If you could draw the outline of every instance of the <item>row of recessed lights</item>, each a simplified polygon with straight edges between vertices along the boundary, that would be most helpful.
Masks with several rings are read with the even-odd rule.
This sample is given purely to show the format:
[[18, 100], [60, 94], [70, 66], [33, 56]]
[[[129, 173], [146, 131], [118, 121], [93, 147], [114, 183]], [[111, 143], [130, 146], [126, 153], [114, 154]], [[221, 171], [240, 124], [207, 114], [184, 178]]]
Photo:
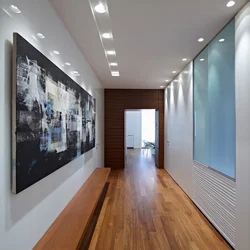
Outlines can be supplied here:
[[[231, 7], [235, 5], [235, 1], [229, 1], [226, 5], [227, 7]], [[198, 42], [202, 43], [203, 41], [204, 43], [204, 37], [203, 39], [202, 37], [198, 39]], [[225, 40], [224, 38], [220, 38], [219, 41], [221, 43], [225, 41]], [[185, 62], [187, 61], [187, 58], [183, 58], [182, 61]], [[200, 61], [204, 61], [206, 59], [202, 58], [201, 57]], [[172, 71], [173, 74], [175, 74], [178, 72], [176, 71]], [[167, 79], [166, 81], [165, 79], [165, 82], [169, 82], [171, 81]], [[178, 82], [178, 80], [174, 80], [174, 82]], [[163, 88], [166, 86], [161, 86], [159, 87]], [[187, 71], [183, 72], [187, 74], [188, 73]]]
[[[21, 12], [21, 10], [15, 5], [10, 5], [10, 7], [9, 8], [12, 13], [16, 14], [20, 14]], [[37, 37], [41, 39], [45, 39], [45, 36], [41, 33], [37, 33], [35, 37], [34, 34], [32, 37], [36, 40], [37, 40], [36, 36]], [[52, 56], [61, 54], [60, 53], [60, 52], [56, 50], [52, 51], [54, 52], [50, 52], [51, 57]], [[75, 76], [80, 76], [79, 72], [77, 71], [71, 71], [71, 74]], [[62, 66], [64, 67], [66, 64], [66, 66], [70, 66], [71, 64], [69, 62], [65, 62]]]
[[[115, 71], [110, 68], [112, 67], [118, 67], [118, 63], [113, 60], [112, 61], [114, 62], [110, 62], [108, 56], [116, 56], [116, 51], [114, 50], [105, 50], [106, 57], [109, 64], [109, 66], [111, 71], [111, 75], [114, 76], [120, 76], [120, 74], [118, 70]], [[103, 14], [108, 11], [108, 9], [106, 5], [101, 2], [94, 7], [95, 12], [100, 13], [98, 14]], [[103, 33], [101, 36], [102, 39], [113, 39], [113, 37], [112, 33]], [[98, 24], [97, 27], [99, 30]]]

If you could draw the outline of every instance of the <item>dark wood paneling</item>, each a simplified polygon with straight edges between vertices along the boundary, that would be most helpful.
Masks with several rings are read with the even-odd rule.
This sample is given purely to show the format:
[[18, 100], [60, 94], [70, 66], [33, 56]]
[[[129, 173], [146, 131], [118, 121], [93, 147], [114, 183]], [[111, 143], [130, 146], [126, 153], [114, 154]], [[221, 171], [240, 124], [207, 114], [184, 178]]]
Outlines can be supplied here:
[[105, 167], [109, 167], [113, 169], [118, 168], [124, 168], [124, 161], [125, 163], [124, 154], [125, 147], [124, 142], [124, 111], [127, 109], [155, 109], [159, 110], [159, 168], [164, 168], [164, 90], [141, 90], [106, 89], [105, 92]]

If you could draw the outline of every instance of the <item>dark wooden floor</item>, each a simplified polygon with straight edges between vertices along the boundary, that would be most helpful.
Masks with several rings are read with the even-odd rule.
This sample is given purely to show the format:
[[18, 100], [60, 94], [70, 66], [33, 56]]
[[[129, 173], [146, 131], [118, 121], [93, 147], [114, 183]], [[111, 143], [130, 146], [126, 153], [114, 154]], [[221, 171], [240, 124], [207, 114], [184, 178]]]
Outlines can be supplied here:
[[112, 250], [110, 249], [119, 250], [123, 249], [134, 250], [138, 249], [159, 250], [177, 249], [182, 250], [190, 249], [195, 250], [215, 250], [232, 249], [223, 238], [213, 227], [179, 187], [171, 178], [165, 170], [155, 168], [153, 158], [141, 150], [128, 150], [127, 162], [125, 170], [113, 170], [110, 175], [109, 180], [109, 186], [97, 224], [91, 241], [89, 249]]

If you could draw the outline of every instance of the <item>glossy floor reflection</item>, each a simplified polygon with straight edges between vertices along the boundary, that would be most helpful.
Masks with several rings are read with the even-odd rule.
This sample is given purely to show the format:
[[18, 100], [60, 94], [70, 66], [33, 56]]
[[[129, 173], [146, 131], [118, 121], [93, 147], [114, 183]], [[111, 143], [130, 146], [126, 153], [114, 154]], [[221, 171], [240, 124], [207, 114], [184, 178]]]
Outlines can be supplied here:
[[89, 249], [111, 250], [109, 249], [119, 250], [123, 249], [134, 250], [138, 249], [159, 250], [177, 249], [184, 250], [189, 249], [198, 250], [232, 249], [223, 238], [214, 228], [167, 173], [164, 169], [157, 169], [154, 165], [154, 160], [152, 156], [144, 150], [128, 150], [125, 170], [113, 170], [110, 175], [109, 180], [109, 187], [90, 245]]

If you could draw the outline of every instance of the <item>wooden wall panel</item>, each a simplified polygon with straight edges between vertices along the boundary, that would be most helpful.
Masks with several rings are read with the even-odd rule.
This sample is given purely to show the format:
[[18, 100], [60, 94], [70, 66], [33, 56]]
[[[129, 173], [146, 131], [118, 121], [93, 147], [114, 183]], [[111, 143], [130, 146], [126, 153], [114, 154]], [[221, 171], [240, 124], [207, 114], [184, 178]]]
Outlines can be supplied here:
[[124, 140], [125, 142], [124, 133], [124, 111], [127, 109], [155, 109], [159, 110], [159, 168], [164, 168], [164, 90], [145, 90], [141, 89], [137, 90], [109, 89], [105, 89], [105, 166], [113, 169], [124, 168], [125, 159], [124, 156], [124, 147], [125, 149]]

